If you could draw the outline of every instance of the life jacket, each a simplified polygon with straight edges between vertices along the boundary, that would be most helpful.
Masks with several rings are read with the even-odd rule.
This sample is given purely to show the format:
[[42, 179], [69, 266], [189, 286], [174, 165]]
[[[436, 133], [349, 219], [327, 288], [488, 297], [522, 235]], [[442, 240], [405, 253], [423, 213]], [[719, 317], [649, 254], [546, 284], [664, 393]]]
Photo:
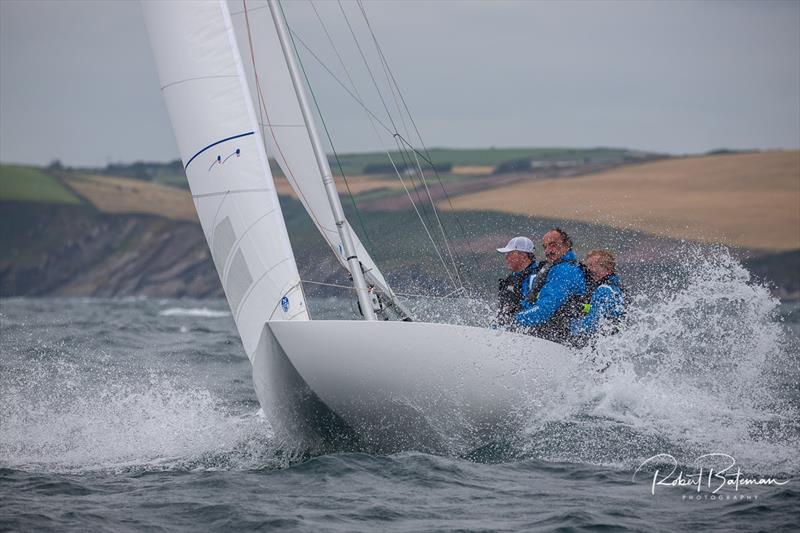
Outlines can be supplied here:
[[[618, 277], [614, 274], [610, 274], [597, 282], [592, 281], [589, 289], [580, 306], [580, 313], [581, 319], [592, 311], [591, 302], [595, 292], [602, 287], [611, 287], [617, 289], [621, 296], [622, 309], [616, 308], [614, 313], [608, 314], [604, 313], [600, 318], [606, 322], [602, 333], [606, 335], [619, 333], [622, 329], [622, 322], [624, 314], [625, 289]], [[574, 335], [570, 341], [575, 347], [581, 348], [591, 345], [593, 346], [596, 339], [596, 334], [583, 331], [581, 333]]]
[[539, 265], [533, 260], [522, 272], [513, 272], [505, 278], [499, 280], [498, 293], [498, 297], [499, 305], [497, 318], [499, 323], [510, 327], [514, 322], [514, 317], [521, 309], [521, 303], [524, 283], [528, 281], [537, 270]]
[[[580, 315], [584, 296], [572, 294], [565, 301], [546, 322], [531, 329], [532, 334], [541, 338], [561, 343], [567, 343], [571, 337], [570, 328], [570, 321]], [[588, 269], [584, 264], [572, 259], [566, 259], [562, 257], [554, 263], [544, 263], [539, 269], [528, 294], [527, 299], [531, 306], [535, 304], [542, 289], [546, 284], [549, 273], [553, 266], [564, 263], [576, 264], [580, 269], [587, 289], [590, 278]]]
[[[592, 309], [591, 302], [595, 291], [604, 285], [616, 288], [621, 292], [624, 300], [626, 291], [624, 286], [617, 275], [612, 273], [597, 281], [591, 281], [591, 272], [586, 277], [586, 294], [579, 303], [580, 309], [580, 314], [588, 315]], [[617, 316], [608, 316], [604, 317], [616, 326], [614, 330], [626, 313], [624, 311]], [[588, 272], [588, 268], [585, 272]]]

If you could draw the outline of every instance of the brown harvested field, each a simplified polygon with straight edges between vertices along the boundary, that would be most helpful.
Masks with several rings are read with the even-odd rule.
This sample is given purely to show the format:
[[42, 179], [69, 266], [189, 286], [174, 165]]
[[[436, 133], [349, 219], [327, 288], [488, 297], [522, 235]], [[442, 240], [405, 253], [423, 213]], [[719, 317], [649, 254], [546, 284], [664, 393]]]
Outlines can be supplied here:
[[100, 211], [111, 213], [133, 213], [157, 215], [176, 220], [198, 221], [190, 193], [185, 190], [133, 179], [102, 176], [82, 176], [65, 178], [67, 185], [90, 202]]
[[[90, 176], [69, 177], [64, 180], [70, 188], [88, 200], [100, 211], [112, 213], [139, 213], [156, 215], [177, 220], [197, 221], [197, 217], [190, 193], [186, 190], [152, 183], [134, 179], [92, 175]], [[347, 177], [351, 190], [355, 195], [377, 189], [401, 189], [402, 185], [396, 180], [388, 180], [367, 176]], [[283, 176], [274, 178], [277, 194], [297, 198], [296, 194]], [[347, 192], [344, 182], [337, 178], [337, 189], [342, 195]]]
[[450, 173], [457, 175], [489, 175], [494, 171], [495, 167], [491, 166], [480, 166], [475, 165], [471, 166], [455, 166], [451, 169]]
[[532, 216], [584, 221], [628, 229], [634, 229], [658, 235], [704, 242], [716, 242], [755, 250], [776, 251], [800, 249], [800, 151], [776, 151], [771, 152], [695, 157], [628, 166], [596, 174], [570, 178], [544, 179], [515, 184], [453, 198], [452, 205], [458, 210], [492, 210]]
[[[383, 189], [389, 189], [402, 190], [402, 185], [399, 180], [383, 179], [372, 176], [357, 175], [347, 177], [350, 190], [355, 195], [374, 190]], [[299, 198], [289, 184], [288, 180], [282, 176], [274, 177], [276, 188], [278, 194], [284, 196], [289, 196], [296, 199]], [[337, 189], [341, 195], [347, 193], [347, 188], [343, 180], [339, 176], [335, 177]]]

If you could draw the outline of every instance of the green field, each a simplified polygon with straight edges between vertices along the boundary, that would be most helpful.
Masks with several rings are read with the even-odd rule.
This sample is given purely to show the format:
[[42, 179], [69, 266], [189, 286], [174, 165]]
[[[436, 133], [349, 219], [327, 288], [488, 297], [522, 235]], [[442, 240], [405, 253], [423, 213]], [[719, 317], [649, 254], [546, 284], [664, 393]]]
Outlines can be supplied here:
[[57, 180], [41, 170], [29, 167], [10, 165], [0, 165], [0, 201], [36, 202], [45, 203], [72, 204], [80, 204], [81, 200]]
[[[396, 165], [414, 167], [419, 163], [427, 174], [432, 173], [429, 162], [438, 165], [496, 167], [501, 164], [522, 160], [530, 160], [545, 163], [554, 163], [560, 161], [578, 161], [584, 163], [610, 162], [621, 161], [634, 154], [629, 150], [613, 148], [593, 148], [583, 149], [551, 147], [547, 148], [508, 148], [462, 149], [432, 148], [427, 155], [422, 149], [418, 154], [411, 151], [401, 153], [397, 151], [391, 152], [344, 153], [328, 156], [329, 164], [334, 175], [362, 175], [368, 165], [390, 165], [389, 154]], [[70, 169], [92, 174], [126, 177], [184, 188], [188, 188], [181, 161], [176, 160], [164, 163], [150, 162], [120, 163], [108, 165], [104, 168], [92, 168]], [[282, 176], [283, 172], [273, 158], [269, 160], [273, 175]], [[383, 174], [392, 174], [391, 169]]]
[[[500, 148], [478, 149], [456, 149], [434, 148], [429, 151], [429, 159], [436, 164], [444, 164], [448, 163], [454, 166], [496, 166], [502, 163], [527, 158], [544, 162], [571, 159], [583, 159], [597, 161], [620, 159], [631, 152], [629, 150], [609, 148], [576, 149], [568, 148]], [[338, 159], [346, 174], [360, 174], [367, 164], [388, 163], [389, 159], [385, 152], [374, 152], [372, 153], [346, 154], [339, 154]], [[413, 154], [392, 152], [391, 156], [396, 164], [404, 161], [403, 156], [409, 161]], [[338, 169], [334, 163], [333, 158], [329, 157], [333, 173], [337, 175]], [[420, 160], [424, 170], [426, 170], [424, 160]]]
[[160, 174], [153, 179], [153, 182], [163, 185], [180, 188], [188, 190], [189, 188], [188, 182], [184, 174], [176, 174], [165, 172]]

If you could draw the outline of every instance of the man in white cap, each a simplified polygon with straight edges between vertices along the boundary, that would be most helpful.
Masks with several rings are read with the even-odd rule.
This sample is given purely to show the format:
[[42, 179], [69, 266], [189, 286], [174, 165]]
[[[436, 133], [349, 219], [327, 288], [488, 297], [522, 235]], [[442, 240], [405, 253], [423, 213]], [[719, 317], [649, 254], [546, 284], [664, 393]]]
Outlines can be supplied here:
[[519, 312], [526, 308], [527, 297], [538, 269], [534, 254], [534, 244], [528, 237], [518, 236], [512, 238], [504, 248], [496, 248], [498, 252], [505, 254], [505, 261], [510, 275], [500, 280], [498, 292], [499, 307], [497, 317], [498, 325], [504, 327], [513, 327], [515, 323], [514, 316]]

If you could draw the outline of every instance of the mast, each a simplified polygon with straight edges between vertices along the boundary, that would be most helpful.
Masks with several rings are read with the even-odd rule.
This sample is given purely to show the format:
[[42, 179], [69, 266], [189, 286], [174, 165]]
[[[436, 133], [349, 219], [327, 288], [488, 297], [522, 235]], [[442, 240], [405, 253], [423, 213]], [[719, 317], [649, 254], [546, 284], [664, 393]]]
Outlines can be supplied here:
[[301, 80], [296, 62], [289, 43], [288, 29], [280, 7], [277, 0], [268, 0], [270, 9], [282, 50], [288, 66], [293, 86], [298, 100], [327, 196], [329, 202], [333, 211], [335, 223], [339, 234], [362, 312], [366, 320], [377, 320], [376, 316], [372, 306], [369, 291], [345, 216], [325, 153], [324, 153]]

